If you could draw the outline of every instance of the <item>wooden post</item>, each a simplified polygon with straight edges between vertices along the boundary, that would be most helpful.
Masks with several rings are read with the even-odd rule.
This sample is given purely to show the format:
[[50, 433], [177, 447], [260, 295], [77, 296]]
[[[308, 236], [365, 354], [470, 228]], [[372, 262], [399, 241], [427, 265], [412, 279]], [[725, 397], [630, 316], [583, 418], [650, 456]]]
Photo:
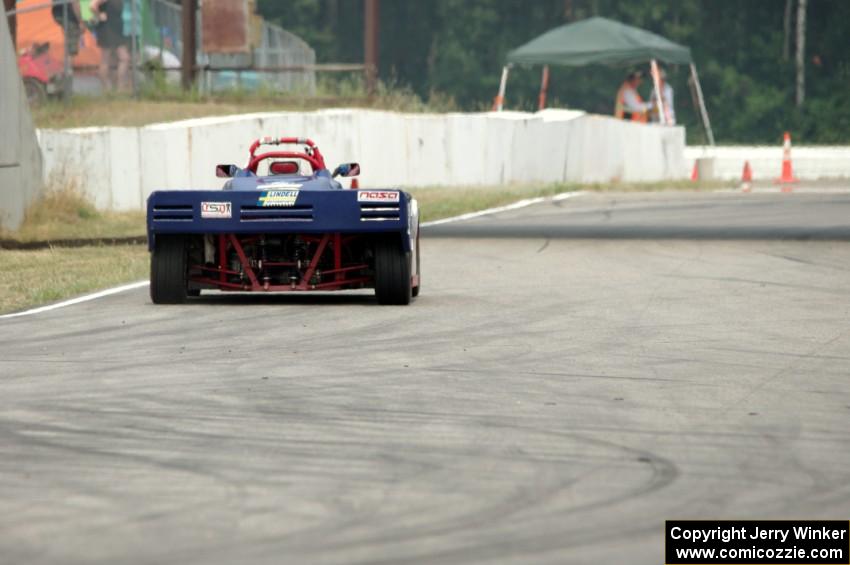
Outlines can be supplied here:
[[196, 12], [197, 0], [182, 0], [182, 40], [183, 44], [182, 55], [181, 70], [182, 86], [184, 90], [188, 90], [192, 88], [195, 78], [196, 54], [197, 47], [196, 20], [197, 16]]
[[542, 70], [540, 91], [539, 95], [538, 106], [538, 110], [542, 110], [545, 108], [549, 79], [549, 65], [544, 65]]
[[659, 68], [655, 59], [650, 60], [650, 70], [656, 96], [656, 102], [658, 106], [659, 116], [659, 123], [666, 125], [667, 123], [663, 100], [663, 94], [661, 90], [660, 77], [660, 73]]
[[805, 64], [806, 18], [807, 0], [798, 0], [797, 20], [796, 81], [796, 88], [795, 99], [797, 107], [802, 107], [805, 99]]
[[709, 145], [713, 147], [715, 144], [713, 133], [709, 119], [701, 87], [695, 65], [691, 62], [690, 67], [691, 73], [699, 105], [699, 109]]
[[366, 81], [366, 88], [369, 95], [374, 95], [377, 89], [377, 84], [379, 51], [379, 0], [365, 0], [364, 29], [364, 57]]

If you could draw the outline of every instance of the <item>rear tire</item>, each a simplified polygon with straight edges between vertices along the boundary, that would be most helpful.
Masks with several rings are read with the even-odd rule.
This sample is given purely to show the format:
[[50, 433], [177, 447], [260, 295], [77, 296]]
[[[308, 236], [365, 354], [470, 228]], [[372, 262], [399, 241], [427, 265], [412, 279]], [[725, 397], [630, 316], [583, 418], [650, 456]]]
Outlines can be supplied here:
[[417, 227], [416, 248], [416, 269], [415, 274], [417, 278], [417, 284], [412, 290], [412, 297], [417, 297], [420, 292], [422, 281], [421, 282], [420, 261], [420, 257], [419, 234]]
[[153, 304], [177, 304], [185, 302], [187, 298], [188, 271], [187, 258], [187, 241], [185, 237], [180, 235], [156, 235], [154, 250], [151, 257], [150, 294]]
[[412, 294], [411, 281], [411, 262], [410, 253], [404, 251], [399, 241], [392, 238], [382, 238], [377, 241], [375, 247], [375, 293], [379, 304], [388, 305], [406, 305], [410, 303]]

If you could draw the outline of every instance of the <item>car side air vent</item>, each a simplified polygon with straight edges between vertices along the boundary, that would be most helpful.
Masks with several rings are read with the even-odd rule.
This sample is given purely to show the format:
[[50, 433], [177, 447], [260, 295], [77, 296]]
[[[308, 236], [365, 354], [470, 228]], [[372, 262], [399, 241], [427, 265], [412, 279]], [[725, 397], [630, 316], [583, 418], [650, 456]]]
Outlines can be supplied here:
[[390, 203], [360, 203], [360, 219], [362, 222], [373, 221], [398, 221], [400, 218], [400, 208], [398, 204]]
[[153, 208], [152, 217], [153, 222], [168, 222], [193, 221], [193, 207], [190, 203], [185, 205], [157, 205]]
[[313, 221], [313, 205], [300, 205], [302, 206], [278, 207], [242, 206], [240, 212], [240, 221], [243, 222], [309, 222]]

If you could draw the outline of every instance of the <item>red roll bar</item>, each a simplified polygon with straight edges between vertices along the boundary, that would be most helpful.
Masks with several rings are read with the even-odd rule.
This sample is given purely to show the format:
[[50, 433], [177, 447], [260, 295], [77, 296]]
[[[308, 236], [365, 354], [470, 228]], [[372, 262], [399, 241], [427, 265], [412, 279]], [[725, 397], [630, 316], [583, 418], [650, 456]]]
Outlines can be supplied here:
[[[266, 159], [273, 158], [295, 158], [307, 161], [311, 166], [314, 172], [319, 170], [326, 169], [324, 159], [317, 145], [310, 138], [292, 137], [285, 137], [275, 138], [268, 136], [255, 140], [250, 147], [250, 156], [248, 164], [245, 168], [255, 173], [260, 162]], [[256, 155], [257, 149], [263, 145], [286, 145], [284, 144], [306, 146], [305, 152], [283, 151], [275, 151]]]

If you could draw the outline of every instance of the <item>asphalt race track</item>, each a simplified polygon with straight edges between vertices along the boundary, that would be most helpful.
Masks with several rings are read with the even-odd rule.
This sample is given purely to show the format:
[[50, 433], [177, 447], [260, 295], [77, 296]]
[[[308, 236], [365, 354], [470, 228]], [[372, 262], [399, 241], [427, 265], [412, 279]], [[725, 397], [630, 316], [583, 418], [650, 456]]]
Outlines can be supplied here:
[[850, 195], [842, 192], [801, 192], [795, 194], [767, 193], [744, 194], [733, 192], [700, 194], [663, 192], [636, 194], [585, 194], [578, 200], [570, 200], [568, 204], [555, 201], [555, 208], [540, 206], [516, 216], [502, 216], [469, 222], [445, 224], [429, 230], [429, 235], [451, 237], [626, 239], [745, 240], [797, 239], [802, 240], [850, 240]]
[[142, 289], [33, 316], [0, 320], [0, 563], [313, 563], [663, 563], [662, 521], [675, 518], [848, 518], [850, 502], [850, 193], [586, 195], [424, 230], [422, 296], [410, 307], [378, 307], [371, 295], [209, 295], [182, 307], [153, 306]]

